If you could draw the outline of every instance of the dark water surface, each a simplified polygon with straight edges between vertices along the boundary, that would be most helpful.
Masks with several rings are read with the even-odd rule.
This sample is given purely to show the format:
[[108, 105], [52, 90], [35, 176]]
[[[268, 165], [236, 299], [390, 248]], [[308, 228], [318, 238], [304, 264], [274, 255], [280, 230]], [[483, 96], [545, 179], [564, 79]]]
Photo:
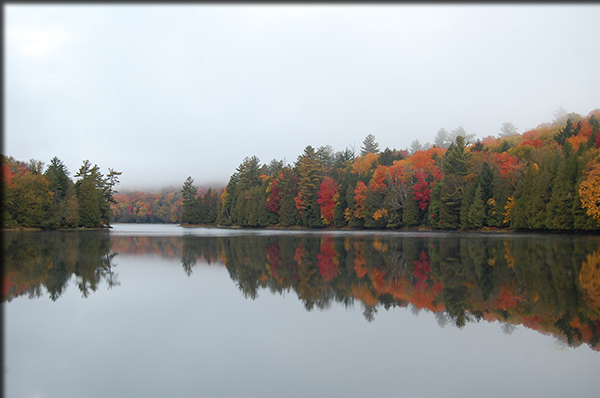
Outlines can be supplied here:
[[520, 234], [249, 231], [118, 224], [110, 231], [5, 232], [3, 290], [4, 332], [4, 397], [546, 397], [597, 397], [600, 391], [600, 237], [586, 236]]

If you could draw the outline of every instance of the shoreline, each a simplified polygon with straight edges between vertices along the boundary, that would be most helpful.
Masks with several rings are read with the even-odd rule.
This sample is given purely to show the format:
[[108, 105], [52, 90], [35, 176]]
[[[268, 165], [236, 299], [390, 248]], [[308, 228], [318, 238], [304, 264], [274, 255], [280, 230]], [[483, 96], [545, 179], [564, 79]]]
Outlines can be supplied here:
[[[331, 227], [313, 228], [301, 226], [297, 226], [285, 227], [276, 225], [272, 225], [264, 227], [253, 227], [231, 226], [212, 224], [188, 224], [166, 223], [115, 223], [118, 224], [126, 224], [175, 225], [182, 228], [202, 228], [223, 229], [246, 230], [271, 230], [294, 231], [350, 231], [363, 232], [367, 231], [376, 232], [440, 232], [471, 233], [508, 234], [526, 234], [530, 233], [541, 234], [576, 235], [583, 235], [596, 236], [600, 235], [600, 230], [520, 230], [505, 228], [495, 228], [486, 227], [479, 229], [466, 230], [464, 229], [450, 230], [419, 227], [405, 228], [370, 228], [345, 226], [340, 228], [336, 227]], [[99, 231], [113, 229], [112, 225], [92, 228], [83, 227], [69, 228], [63, 227], [53, 228], [31, 227], [1, 227], [2, 232], [28, 232], [51, 231]]]
[[586, 235], [595, 236], [600, 235], [600, 230], [518, 230], [507, 228], [494, 228], [486, 227], [479, 229], [466, 230], [466, 229], [449, 230], [418, 227], [408, 228], [374, 228], [352, 227], [347, 226], [339, 228], [337, 227], [329, 227], [315, 228], [295, 226], [289, 227], [276, 226], [258, 227], [227, 226], [211, 224], [179, 224], [178, 227], [187, 228], [211, 228], [226, 229], [249, 230], [278, 230], [301, 231], [352, 231], [395, 232], [447, 232], [468, 233], [472, 232], [483, 233], [510, 234], [510, 233], [521, 234], [533, 233], [540, 234], [582, 235]]

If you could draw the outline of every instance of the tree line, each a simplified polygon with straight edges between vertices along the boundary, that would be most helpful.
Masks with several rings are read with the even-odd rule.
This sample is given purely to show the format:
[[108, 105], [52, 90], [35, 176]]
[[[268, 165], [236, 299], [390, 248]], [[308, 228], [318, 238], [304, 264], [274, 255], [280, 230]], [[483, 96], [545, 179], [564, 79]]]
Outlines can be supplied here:
[[[120, 193], [114, 196], [116, 202], [111, 204], [113, 215], [113, 221], [120, 223], [179, 223], [183, 209], [182, 205], [183, 199], [180, 190], [171, 186], [156, 193], [136, 191], [124, 193]], [[197, 194], [202, 195], [201, 190]]]
[[256, 156], [244, 158], [224, 189], [198, 188], [191, 177], [187, 178], [181, 190], [167, 189], [157, 194], [136, 192], [115, 196], [114, 188], [121, 173], [110, 169], [106, 177], [86, 159], [72, 182], [64, 164], [56, 156], [45, 171], [41, 161], [22, 162], [2, 155], [3, 225], [7, 227], [105, 227], [112, 222], [148, 222], [249, 227], [344, 227], [384, 229], [425, 228], [453, 230], [464, 229], [509, 228], [521, 230], [599, 230], [600, 223], [600, 166], [599, 109], [584, 117], [575, 113], [561, 115], [552, 123], [547, 123], [520, 135], [511, 123], [504, 123], [499, 137], [491, 136], [470, 143], [474, 136], [460, 127], [450, 133], [440, 128], [433, 145], [414, 142], [410, 150], [380, 149], [373, 134], [366, 137], [359, 153], [350, 148], [336, 152], [328, 145], [317, 148], [308, 145], [293, 165], [276, 160], [264, 165]]
[[122, 173], [109, 168], [109, 172], [105, 175], [101, 173], [99, 167], [86, 159], [74, 177], [78, 180], [73, 181], [65, 164], [55, 156], [44, 171], [44, 163], [34, 159], [24, 162], [2, 155], [2, 226], [10, 228], [20, 227], [39, 228], [74, 228], [78, 227], [95, 228], [109, 226], [112, 218], [111, 204], [115, 203], [114, 194], [117, 192], [113, 189], [119, 182], [119, 177]]
[[598, 230], [600, 226], [600, 165], [599, 109], [585, 117], [572, 113], [519, 135], [512, 123], [504, 123], [500, 137], [490, 136], [471, 143], [473, 137], [460, 128], [450, 134], [442, 128], [436, 138], [437, 145], [426, 145], [427, 149], [398, 150], [387, 148], [381, 152], [373, 134], [366, 136], [359, 154], [349, 148], [336, 153], [328, 145], [316, 149], [308, 145], [292, 166], [276, 160], [263, 165], [256, 156], [245, 158], [231, 177], [222, 195], [212, 190], [200, 195], [190, 176], [184, 183], [181, 192], [183, 198], [181, 223], [249, 227], [266, 227], [271, 226], [320, 228], [324, 227], [391, 228], [427, 228], [451, 230], [465, 229], [506, 228], [521, 230]]

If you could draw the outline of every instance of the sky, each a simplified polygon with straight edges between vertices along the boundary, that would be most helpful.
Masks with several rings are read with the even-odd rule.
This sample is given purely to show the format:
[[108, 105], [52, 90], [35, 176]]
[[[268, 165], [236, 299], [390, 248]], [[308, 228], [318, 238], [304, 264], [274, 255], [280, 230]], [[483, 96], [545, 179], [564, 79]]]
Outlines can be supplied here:
[[189, 175], [200, 186], [223, 187], [245, 157], [257, 156], [265, 165], [276, 159], [292, 165], [307, 146], [331, 146], [335, 152], [353, 147], [358, 153], [366, 135], [373, 134], [381, 148], [406, 149], [417, 139], [423, 144], [433, 141], [441, 127], [450, 132], [460, 126], [478, 138], [499, 134], [503, 123], [510, 122], [522, 133], [552, 120], [559, 107], [585, 116], [600, 106], [600, 5], [406, 4], [353, 5], [261, 4], [176, 4], [85, 5], [81, 4], [4, 4], [4, 154], [23, 161], [34, 159], [48, 163], [56, 155], [74, 176], [86, 159], [106, 174], [109, 168], [122, 172], [117, 190], [159, 190], [168, 186], [180, 187]]

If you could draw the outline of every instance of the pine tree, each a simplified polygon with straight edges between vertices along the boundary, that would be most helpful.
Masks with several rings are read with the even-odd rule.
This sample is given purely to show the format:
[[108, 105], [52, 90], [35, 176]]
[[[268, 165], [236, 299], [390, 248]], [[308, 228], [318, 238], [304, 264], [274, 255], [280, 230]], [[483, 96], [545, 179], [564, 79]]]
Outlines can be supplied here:
[[363, 156], [367, 154], [368, 153], [372, 153], [376, 154], [379, 153], [379, 145], [376, 141], [376, 139], [374, 135], [370, 134], [368, 134], [363, 141], [363, 145], [361, 148], [361, 156]]
[[474, 198], [477, 187], [477, 185], [471, 182], [466, 185], [465, 190], [465, 194], [463, 196], [460, 208], [460, 229], [468, 229], [472, 228], [469, 217], [469, 211], [474, 201]]
[[44, 173], [49, 182], [50, 189], [54, 194], [54, 204], [56, 205], [65, 198], [67, 189], [72, 182], [69, 177], [69, 173], [63, 162], [56, 157], [51, 159], [50, 164]]
[[556, 177], [552, 188], [552, 192], [546, 210], [546, 228], [551, 229], [568, 230], [573, 228], [574, 221], [572, 212], [574, 195], [574, 185], [569, 171], [571, 160], [571, 155], [569, 151], [566, 151], [561, 158], [558, 167]]
[[303, 155], [299, 156], [296, 166], [299, 178], [298, 185], [298, 200], [300, 207], [300, 211], [303, 222], [306, 226], [320, 225], [320, 210], [317, 201], [317, 194], [319, 186], [324, 176], [323, 166], [323, 162], [311, 146], [307, 146], [304, 151]]
[[557, 152], [546, 151], [540, 159], [539, 171], [535, 174], [531, 185], [524, 186], [524, 189], [530, 191], [529, 200], [526, 202], [521, 201], [517, 206], [524, 206], [527, 222], [527, 228], [539, 230], [546, 228], [547, 205], [550, 199], [551, 191], [556, 173], [556, 169], [560, 154]]
[[486, 217], [486, 214], [482, 190], [481, 186], [478, 186], [475, 192], [475, 196], [472, 204], [469, 209], [468, 216], [469, 223], [471, 228], [483, 228]]
[[94, 179], [89, 177], [84, 177], [82, 180], [78, 181], [79, 185], [78, 190], [79, 225], [84, 227], [91, 228], [101, 226], [101, 214], [100, 209], [99, 196], [96, 189], [96, 185]]
[[[470, 154], [465, 151], [466, 145], [464, 138], [462, 136], [458, 136], [453, 144], [447, 150], [442, 159], [442, 167], [446, 175], [442, 181], [442, 187], [440, 191], [439, 210], [439, 227], [446, 229], [458, 229], [461, 225], [461, 210], [466, 188], [466, 181], [465, 177], [468, 173], [468, 159]], [[462, 219], [465, 219], [468, 208], [462, 210], [463, 215]]]
[[199, 209], [197, 197], [198, 195], [198, 187], [194, 185], [194, 180], [189, 176], [184, 182], [181, 192], [183, 200], [183, 205], [182, 203], [183, 212], [179, 221], [183, 224], [198, 224]]

